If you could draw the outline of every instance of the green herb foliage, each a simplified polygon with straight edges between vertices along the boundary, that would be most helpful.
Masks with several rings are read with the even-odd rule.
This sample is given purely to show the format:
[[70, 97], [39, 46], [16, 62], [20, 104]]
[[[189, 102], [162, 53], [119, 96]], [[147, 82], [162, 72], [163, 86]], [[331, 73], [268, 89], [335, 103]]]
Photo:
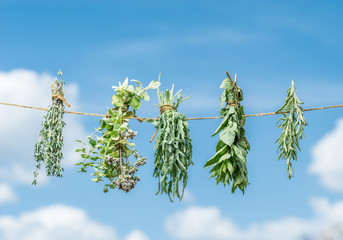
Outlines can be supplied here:
[[297, 160], [297, 150], [301, 151], [299, 144], [299, 140], [304, 137], [304, 127], [307, 123], [304, 117], [303, 110], [301, 106], [304, 102], [300, 102], [295, 92], [296, 91], [293, 80], [291, 86], [287, 91], [288, 94], [285, 101], [284, 105], [278, 110], [275, 112], [283, 112], [283, 116], [277, 121], [276, 125], [280, 122], [277, 128], [281, 128], [282, 132], [280, 136], [276, 141], [279, 145], [277, 149], [280, 153], [278, 160], [282, 159], [287, 160], [287, 173], [289, 180], [293, 176], [294, 170], [292, 165], [291, 160]]
[[[174, 94], [174, 84], [171, 90], [166, 90], [165, 94], [157, 89], [157, 92], [160, 105], [156, 105], [161, 109], [161, 114], [155, 126], [159, 131], [155, 143], [155, 154], [154, 173], [153, 175], [159, 179], [158, 186], [158, 190], [156, 194], [168, 194], [170, 200], [176, 196], [181, 200], [183, 196], [185, 188], [187, 184], [188, 176], [187, 171], [189, 166], [193, 164], [192, 159], [192, 149], [191, 140], [189, 134], [188, 123], [184, 115], [176, 111], [181, 102], [189, 98], [181, 95], [181, 90]], [[179, 182], [182, 182], [183, 186], [179, 188]]]
[[220, 99], [222, 108], [220, 113], [223, 119], [221, 123], [212, 136], [219, 134], [219, 140], [216, 149], [216, 154], [210, 159], [206, 163], [204, 167], [212, 167], [210, 172], [212, 173], [211, 178], [215, 177], [217, 184], [221, 183], [229, 185], [231, 180], [232, 187], [231, 191], [234, 193], [237, 187], [243, 192], [248, 184], [247, 165], [246, 156], [250, 147], [245, 135], [245, 131], [244, 127], [245, 121], [243, 107], [239, 104], [243, 99], [243, 95], [241, 90], [230, 77], [223, 80], [220, 88], [224, 89], [223, 93]]
[[[61, 160], [63, 157], [62, 149], [63, 145], [63, 137], [62, 133], [64, 128], [66, 124], [63, 120], [64, 110], [64, 106], [63, 102], [59, 98], [54, 98], [52, 103], [43, 119], [42, 128], [40, 132], [39, 140], [35, 145], [34, 158], [36, 162], [36, 169], [34, 173], [34, 179], [32, 183], [33, 185], [37, 185], [37, 177], [42, 163], [44, 163], [46, 170], [47, 176], [53, 176], [62, 177], [63, 168], [61, 166]], [[53, 89], [53, 94], [58, 95], [64, 95], [63, 90], [64, 82], [62, 79], [62, 73], [60, 70], [58, 74], [61, 78], [59, 82], [56, 77]]]
[[[105, 184], [104, 188], [104, 192], [117, 188], [126, 192], [132, 190], [140, 179], [135, 174], [140, 166], [146, 164], [146, 158], [140, 157], [134, 148], [136, 144], [131, 141], [138, 133], [130, 129], [128, 124], [129, 120], [127, 117], [131, 117], [135, 115], [135, 111], [139, 109], [142, 100], [148, 101], [149, 97], [145, 90], [157, 88], [161, 83], [153, 81], [145, 89], [138, 80], [131, 80], [138, 84], [135, 88], [128, 83], [128, 78], [123, 83], [113, 87], [116, 93], [112, 98], [113, 109], [108, 109], [108, 116], [100, 120], [100, 125], [91, 136], [88, 137], [88, 144], [84, 142], [82, 148], [75, 150], [81, 153], [81, 157], [85, 160], [76, 164], [81, 166], [80, 172], [86, 172], [86, 168], [90, 167], [94, 168], [93, 178], [92, 181], [97, 182], [108, 180]], [[130, 162], [130, 156], [134, 156], [136, 160], [134, 164]], [[100, 136], [93, 136], [94, 133], [100, 134]]]

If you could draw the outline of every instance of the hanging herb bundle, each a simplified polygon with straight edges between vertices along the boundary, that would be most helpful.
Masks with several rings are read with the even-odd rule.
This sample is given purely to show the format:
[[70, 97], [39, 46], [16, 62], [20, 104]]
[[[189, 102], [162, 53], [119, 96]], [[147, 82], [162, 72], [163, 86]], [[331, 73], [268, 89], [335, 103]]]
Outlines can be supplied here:
[[283, 116], [277, 121], [276, 126], [279, 122], [281, 123], [277, 126], [283, 130], [280, 136], [276, 141], [279, 145], [277, 149], [278, 153], [280, 150], [280, 154], [277, 160], [283, 159], [287, 161], [287, 174], [289, 179], [291, 179], [294, 173], [294, 170], [292, 165], [291, 160], [297, 161], [297, 150], [301, 151], [299, 144], [299, 140], [304, 137], [304, 128], [307, 124], [307, 123], [304, 117], [303, 110], [301, 106], [304, 102], [300, 102], [295, 92], [296, 91], [294, 81], [292, 81], [291, 86], [287, 91], [288, 94], [285, 100], [284, 104], [276, 113], [282, 112]]
[[46, 115], [43, 120], [42, 127], [38, 141], [35, 145], [34, 158], [36, 162], [36, 169], [34, 172], [34, 179], [32, 183], [33, 185], [37, 185], [37, 177], [42, 163], [44, 163], [46, 170], [47, 176], [53, 176], [62, 177], [63, 168], [61, 166], [61, 160], [63, 157], [62, 149], [63, 145], [63, 137], [62, 133], [64, 128], [66, 124], [63, 120], [64, 110], [64, 103], [69, 107], [71, 106], [65, 101], [63, 89], [64, 83], [62, 79], [63, 74], [60, 70], [58, 74], [61, 78], [59, 82], [56, 77], [55, 83], [51, 85], [52, 95], [52, 104], [49, 108]]
[[[92, 181], [97, 182], [108, 180], [104, 187], [104, 192], [116, 188], [128, 192], [134, 188], [136, 184], [140, 179], [135, 174], [140, 166], [146, 164], [146, 158], [141, 157], [134, 148], [136, 143], [131, 142], [138, 133], [130, 129], [128, 124], [129, 120], [128, 117], [134, 117], [136, 110], [140, 109], [141, 100], [149, 101], [149, 96], [146, 91], [149, 89], [155, 89], [161, 84], [153, 80], [148, 87], [144, 88], [138, 80], [131, 80], [138, 84], [135, 88], [128, 84], [128, 78], [121, 84], [119, 81], [119, 87], [115, 86], [113, 87], [116, 92], [112, 98], [113, 109], [109, 109], [106, 117], [100, 120], [100, 127], [96, 129], [92, 135], [88, 137], [88, 144], [83, 142], [84, 146], [76, 151], [81, 153], [81, 157], [85, 160], [76, 164], [81, 166], [80, 172], [86, 172], [86, 167], [94, 167], [94, 172]], [[133, 155], [136, 158], [135, 163], [131, 163], [129, 158]], [[91, 137], [95, 133], [101, 134], [99, 136]]]
[[243, 107], [239, 104], [243, 99], [243, 94], [241, 90], [231, 78], [227, 72], [228, 78], [224, 79], [220, 87], [224, 90], [220, 99], [222, 108], [220, 112], [221, 116], [223, 119], [221, 123], [212, 136], [212, 137], [219, 133], [219, 140], [216, 147], [216, 154], [205, 163], [204, 167], [212, 167], [210, 172], [212, 173], [211, 178], [215, 177], [217, 184], [221, 183], [229, 185], [231, 180], [232, 189], [230, 190], [234, 193], [237, 187], [243, 192], [248, 184], [247, 165], [246, 156], [250, 147], [245, 135], [245, 131], [244, 127], [245, 121]]
[[[161, 115], [155, 123], [156, 131], [159, 130], [156, 139], [154, 148], [155, 152], [154, 172], [153, 175], [158, 178], [158, 190], [156, 194], [168, 194], [170, 201], [176, 196], [181, 200], [183, 198], [184, 190], [187, 184], [188, 177], [187, 170], [192, 163], [192, 149], [191, 140], [189, 134], [188, 123], [184, 114], [177, 112], [177, 108], [181, 102], [189, 98], [181, 95], [181, 90], [174, 94], [174, 84], [171, 90], [166, 90], [165, 94], [157, 88], [158, 99], [160, 105], [155, 105], [160, 108]], [[179, 182], [182, 182], [181, 193], [180, 192]]]

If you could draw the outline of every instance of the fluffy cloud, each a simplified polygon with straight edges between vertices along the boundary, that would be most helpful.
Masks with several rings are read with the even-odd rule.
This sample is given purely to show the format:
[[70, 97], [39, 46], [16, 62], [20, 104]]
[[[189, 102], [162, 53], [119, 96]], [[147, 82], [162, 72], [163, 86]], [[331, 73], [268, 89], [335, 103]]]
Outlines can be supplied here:
[[85, 211], [78, 208], [61, 205], [52, 205], [52, 206], [41, 208], [35, 211], [23, 213], [17, 217], [7, 216], [0, 216], [0, 239], [5, 240], [62, 240], [60, 239], [67, 240], [118, 240], [114, 229], [110, 227], [94, 221], [89, 218]]
[[309, 167], [309, 171], [314, 174], [318, 175], [321, 183], [326, 187], [332, 190], [336, 191], [343, 192], [343, 149], [342, 145], [343, 139], [343, 119], [339, 119], [336, 126], [333, 131], [329, 133], [315, 145], [312, 151], [313, 160]]
[[169, 234], [178, 239], [219, 240], [223, 239], [228, 240], [289, 240], [298, 239], [305, 235], [316, 235], [321, 231], [327, 229], [334, 224], [343, 224], [343, 201], [332, 204], [327, 199], [312, 199], [311, 202], [314, 212], [313, 218], [309, 219], [302, 219], [295, 217], [289, 217], [268, 222], [254, 224], [245, 229], [241, 229], [229, 218], [223, 216], [218, 208], [214, 207], [190, 207], [183, 211], [178, 212], [168, 218], [165, 223], [166, 230]]
[[186, 203], [193, 203], [195, 202], [195, 198], [193, 194], [187, 189], [185, 189], [182, 201]]
[[201, 207], [190, 207], [184, 211], [175, 213], [174, 215], [166, 220], [166, 228], [169, 233], [174, 236], [181, 239], [214, 239], [235, 238], [235, 226], [233, 222], [229, 219], [222, 217], [220, 212], [218, 208], [214, 207], [205, 208]]
[[[34, 146], [38, 139], [43, 117], [46, 113], [45, 111], [19, 108], [0, 105], [0, 130], [2, 137], [0, 140], [1, 163], [0, 168], [0, 178], [21, 183], [31, 183], [35, 163], [33, 158]], [[8, 72], [0, 72], [0, 102], [6, 102], [24, 105], [29, 105], [47, 108], [51, 103], [51, 95], [50, 84], [55, 80], [52, 75], [45, 73], [39, 74], [33, 71], [19, 69]], [[78, 116], [65, 114], [65, 121], [67, 125], [64, 130], [64, 153], [63, 166], [64, 168], [72, 166], [79, 158], [75, 151], [77, 147], [76, 139], [84, 139], [87, 134], [83, 128]], [[69, 110], [76, 110], [78, 106], [78, 89], [77, 85], [67, 83], [65, 88], [66, 98], [72, 106]], [[42, 172], [39, 179], [40, 183], [46, 182], [46, 178]]]
[[149, 240], [149, 239], [141, 230], [135, 229], [137, 230], [134, 230], [125, 237], [124, 240]]
[[8, 203], [16, 201], [17, 197], [16, 195], [10, 186], [6, 183], [0, 183], [0, 204]]

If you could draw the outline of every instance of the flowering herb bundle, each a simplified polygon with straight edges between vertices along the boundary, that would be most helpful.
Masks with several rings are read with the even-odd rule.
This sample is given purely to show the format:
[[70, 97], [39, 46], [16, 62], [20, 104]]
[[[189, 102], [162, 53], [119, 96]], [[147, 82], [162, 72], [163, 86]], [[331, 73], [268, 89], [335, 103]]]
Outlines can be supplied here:
[[[135, 88], [128, 84], [128, 78], [123, 83], [113, 87], [116, 93], [112, 98], [113, 109], [108, 109], [108, 116], [100, 120], [100, 126], [92, 135], [88, 137], [88, 144], [84, 142], [84, 146], [76, 151], [81, 153], [81, 157], [85, 160], [76, 164], [81, 166], [80, 172], [86, 172], [86, 168], [90, 167], [94, 168], [93, 178], [92, 181], [97, 182], [108, 180], [104, 187], [104, 192], [116, 188], [128, 192], [134, 188], [136, 184], [140, 179], [135, 174], [140, 166], [146, 164], [146, 158], [140, 156], [134, 148], [136, 144], [131, 141], [138, 133], [130, 129], [128, 124], [129, 120], [128, 117], [133, 117], [141, 104], [141, 100], [149, 101], [149, 95], [145, 92], [149, 89], [155, 89], [161, 84], [153, 80], [148, 87], [144, 88], [138, 80], [132, 80], [138, 84]], [[130, 156], [135, 156], [135, 163], [130, 162]], [[99, 136], [91, 137], [95, 133], [101, 134]], [[87, 150], [87, 144], [89, 149]]]
[[63, 157], [62, 149], [63, 145], [63, 137], [62, 133], [64, 128], [66, 124], [63, 120], [64, 110], [64, 103], [69, 107], [71, 106], [65, 101], [63, 89], [64, 83], [62, 79], [63, 74], [60, 70], [58, 74], [61, 78], [59, 82], [56, 77], [55, 83], [51, 85], [52, 95], [52, 103], [43, 119], [42, 128], [40, 132], [39, 139], [35, 145], [34, 158], [36, 162], [36, 169], [34, 172], [34, 179], [32, 183], [33, 185], [37, 185], [37, 177], [42, 163], [44, 163], [46, 170], [47, 176], [53, 176], [62, 177], [63, 168], [61, 166], [61, 160]]
[[291, 160], [297, 161], [297, 150], [301, 151], [299, 144], [299, 140], [304, 137], [304, 127], [307, 123], [304, 117], [303, 110], [301, 106], [304, 102], [300, 102], [295, 92], [296, 91], [293, 80], [291, 86], [287, 91], [288, 94], [285, 100], [284, 104], [280, 109], [276, 111], [277, 113], [282, 112], [283, 116], [277, 121], [276, 126], [279, 122], [281, 123], [277, 126], [283, 130], [280, 136], [276, 141], [279, 145], [277, 149], [280, 153], [278, 160], [283, 159], [287, 161], [287, 173], [289, 180], [293, 176], [294, 170], [292, 165]]
[[[161, 114], [158, 120], [154, 123], [155, 127], [159, 130], [156, 139], [154, 148], [155, 152], [154, 172], [153, 175], [158, 178], [158, 190], [156, 194], [168, 194], [170, 200], [176, 196], [181, 200], [183, 196], [185, 187], [186, 187], [188, 178], [187, 169], [192, 163], [192, 149], [191, 140], [189, 134], [188, 123], [184, 114], [177, 112], [177, 108], [181, 102], [189, 98], [181, 95], [181, 90], [174, 94], [174, 84], [171, 90], [166, 90], [165, 94], [158, 89], [157, 90], [159, 105], [157, 105], [160, 109]], [[182, 183], [182, 187], [179, 187], [180, 180]]]
[[216, 147], [216, 154], [210, 159], [206, 163], [204, 167], [212, 167], [210, 172], [212, 173], [211, 178], [215, 177], [217, 184], [221, 183], [229, 185], [231, 180], [231, 192], [235, 192], [237, 186], [243, 193], [248, 184], [247, 165], [246, 156], [250, 147], [245, 135], [244, 125], [245, 121], [243, 107], [239, 104], [243, 99], [243, 95], [241, 90], [231, 78], [227, 72], [228, 78], [224, 79], [220, 87], [224, 90], [220, 99], [222, 108], [220, 112], [221, 116], [223, 119], [221, 123], [212, 136], [214, 136], [219, 133], [219, 140]]

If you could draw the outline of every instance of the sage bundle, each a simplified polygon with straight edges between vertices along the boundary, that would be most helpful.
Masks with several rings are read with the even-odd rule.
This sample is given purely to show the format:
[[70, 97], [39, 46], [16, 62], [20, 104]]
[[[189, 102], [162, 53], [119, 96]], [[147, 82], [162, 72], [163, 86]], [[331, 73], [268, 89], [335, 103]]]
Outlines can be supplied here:
[[295, 92], [296, 91], [294, 81], [292, 81], [291, 86], [287, 91], [287, 96], [284, 104], [281, 108], [276, 111], [276, 113], [283, 113], [283, 116], [277, 121], [276, 125], [280, 122], [279, 126], [277, 127], [282, 129], [282, 133], [275, 143], [279, 144], [277, 150], [280, 154], [277, 160], [283, 159], [287, 161], [287, 174], [289, 179], [291, 179], [294, 173], [294, 171], [291, 160], [297, 161], [297, 150], [301, 151], [299, 144], [299, 140], [304, 137], [304, 128], [307, 124], [303, 113], [303, 109], [300, 105], [304, 102], [300, 102]]
[[62, 177], [63, 169], [61, 165], [61, 161], [63, 157], [62, 149], [63, 145], [63, 137], [62, 133], [64, 128], [66, 124], [63, 120], [64, 110], [64, 102], [69, 108], [70, 106], [66, 101], [64, 97], [63, 87], [65, 83], [62, 79], [63, 74], [60, 70], [58, 74], [60, 78], [59, 82], [56, 77], [54, 84], [51, 85], [52, 95], [52, 103], [49, 108], [46, 115], [44, 117], [42, 125], [42, 130], [40, 131], [39, 140], [35, 145], [34, 158], [36, 162], [36, 169], [34, 172], [34, 179], [32, 183], [33, 185], [37, 185], [37, 179], [39, 172], [42, 163], [44, 163], [47, 175], [50, 176]]
[[[132, 141], [138, 133], [130, 129], [129, 124], [129, 117], [135, 116], [135, 112], [140, 108], [141, 102], [143, 100], [149, 101], [149, 96], [146, 91], [149, 89], [154, 89], [158, 87], [160, 83], [155, 81], [151, 82], [148, 87], [144, 88], [138, 80], [131, 80], [138, 84], [135, 88], [128, 84], [128, 77], [121, 85], [120, 81], [118, 86], [113, 87], [116, 92], [112, 98], [113, 109], [108, 109], [108, 115], [100, 120], [100, 127], [96, 129], [94, 133], [88, 137], [88, 143], [83, 141], [83, 146], [75, 151], [81, 152], [82, 162], [75, 164], [81, 166], [79, 172], [87, 172], [87, 167], [91, 167], [95, 170], [91, 175], [95, 176], [91, 180], [95, 182], [107, 181], [104, 185], [104, 192], [108, 192], [111, 189], [118, 189], [127, 192], [131, 191], [141, 179], [135, 175], [139, 167], [146, 163], [146, 158], [139, 155], [137, 151], [134, 149], [135, 145]], [[134, 156], [135, 162], [130, 161], [130, 156]], [[92, 136], [96, 133], [101, 136]]]
[[245, 135], [245, 131], [244, 127], [245, 121], [243, 107], [239, 104], [243, 99], [243, 95], [242, 91], [231, 78], [227, 72], [228, 78], [224, 79], [220, 87], [220, 88], [224, 89], [220, 99], [221, 103], [221, 109], [220, 114], [223, 119], [221, 123], [212, 136], [213, 137], [219, 133], [219, 140], [216, 147], [216, 152], [214, 156], [205, 163], [204, 167], [212, 167], [210, 173], [212, 173], [211, 177], [216, 179], [217, 184], [222, 183], [225, 185], [231, 183], [231, 191], [234, 193], [237, 187], [244, 193], [244, 191], [248, 184], [247, 165], [246, 157], [250, 147]]
[[[170, 201], [176, 196], [181, 200], [184, 194], [184, 190], [187, 184], [188, 176], [187, 171], [189, 166], [193, 164], [192, 159], [192, 146], [188, 127], [188, 123], [184, 114], [177, 112], [177, 108], [181, 102], [189, 98], [181, 95], [181, 90], [174, 94], [174, 84], [171, 90], [166, 90], [165, 94], [157, 88], [158, 99], [160, 105], [156, 105], [160, 108], [161, 115], [155, 123], [156, 131], [158, 130], [154, 148], [155, 152], [154, 171], [153, 176], [158, 178], [158, 190], [156, 194], [168, 194]], [[179, 182], [182, 182], [182, 187], [179, 187]]]

